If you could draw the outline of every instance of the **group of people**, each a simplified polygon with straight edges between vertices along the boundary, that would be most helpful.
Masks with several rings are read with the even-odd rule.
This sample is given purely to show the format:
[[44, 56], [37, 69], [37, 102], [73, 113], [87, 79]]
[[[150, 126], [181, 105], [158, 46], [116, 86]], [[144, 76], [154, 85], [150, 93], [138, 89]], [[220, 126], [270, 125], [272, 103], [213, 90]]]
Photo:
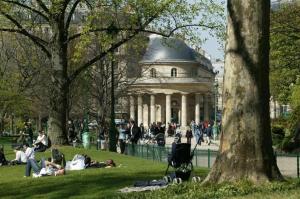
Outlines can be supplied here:
[[50, 158], [47, 160], [43, 159], [38, 163], [35, 158], [35, 153], [38, 151], [34, 149], [36, 148], [34, 147], [30, 147], [29, 143], [26, 143], [21, 146], [15, 148], [14, 151], [16, 155], [15, 159], [14, 159], [10, 161], [5, 158], [4, 150], [4, 146], [0, 146], [0, 166], [5, 165], [19, 165], [23, 164], [26, 165], [25, 170], [25, 176], [23, 177], [29, 177], [31, 173], [31, 169], [33, 172], [32, 176], [35, 177], [54, 175], [60, 175], [64, 174], [64, 169], [63, 165], [58, 164], [54, 162], [52, 158]]
[[187, 130], [186, 134], [187, 142], [190, 143], [191, 143], [191, 139], [194, 137], [196, 143], [200, 145], [201, 145], [201, 142], [204, 142], [208, 144], [209, 146], [211, 143], [211, 139], [217, 140], [216, 139], [220, 131], [220, 124], [215, 124], [205, 121], [207, 122], [201, 122], [198, 124], [194, 123], [196, 122], [192, 120], [190, 124], [190, 126]]
[[71, 143], [74, 141], [81, 140], [83, 132], [88, 130], [88, 121], [85, 119], [81, 120], [77, 119], [73, 120], [69, 119], [67, 124], [68, 136], [68, 142]]
[[118, 133], [118, 137], [120, 148], [120, 150], [123, 155], [124, 151], [125, 153], [126, 141], [128, 141], [134, 144], [137, 144], [139, 140], [143, 137], [143, 130], [140, 125], [139, 127], [134, 120], [130, 120], [128, 124], [124, 124], [124, 123], [119, 126]]

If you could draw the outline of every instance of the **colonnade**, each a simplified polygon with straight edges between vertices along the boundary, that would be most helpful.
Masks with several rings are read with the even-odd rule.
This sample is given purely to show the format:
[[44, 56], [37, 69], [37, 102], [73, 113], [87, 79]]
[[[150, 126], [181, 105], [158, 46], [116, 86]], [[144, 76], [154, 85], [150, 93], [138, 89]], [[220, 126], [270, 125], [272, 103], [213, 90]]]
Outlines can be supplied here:
[[[171, 122], [172, 94], [165, 94], [165, 104], [160, 104], [164, 107], [157, 107], [157, 100], [156, 98], [158, 94], [139, 94], [135, 95], [129, 95], [130, 113], [130, 118], [136, 121], [138, 125], [142, 123], [146, 126], [154, 122], [165, 122], [167, 126], [167, 123]], [[195, 109], [194, 112], [194, 116], [189, 116], [189, 118], [192, 118], [196, 123], [200, 123], [200, 115], [204, 116], [203, 120], [209, 120], [210, 112], [210, 108], [211, 96], [206, 94], [196, 93], [190, 95], [187, 93], [180, 93], [181, 101], [179, 112], [178, 110], [179, 116], [179, 122], [182, 127], [185, 127], [189, 125], [187, 120], [188, 118], [188, 109], [189, 97], [193, 96], [195, 99], [193, 100]], [[162, 113], [164, 117], [158, 117], [156, 112], [157, 108], [161, 108], [165, 113]], [[143, 102], [143, 95], [150, 95], [150, 104], [147, 99], [147, 102]], [[203, 114], [201, 114], [201, 107], [203, 107]], [[163, 118], [165, 119], [162, 121], [158, 121]], [[136, 106], [137, 108], [137, 114], [136, 113]], [[137, 115], [137, 118], [135, 116]]]

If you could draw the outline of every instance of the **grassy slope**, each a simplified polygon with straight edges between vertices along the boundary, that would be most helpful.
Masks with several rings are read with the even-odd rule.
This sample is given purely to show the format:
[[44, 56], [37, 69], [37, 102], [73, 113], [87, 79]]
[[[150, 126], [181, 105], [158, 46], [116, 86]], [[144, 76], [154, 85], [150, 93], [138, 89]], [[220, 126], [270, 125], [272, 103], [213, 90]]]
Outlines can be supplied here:
[[[162, 177], [167, 165], [147, 160], [112, 153], [94, 150], [86, 150], [78, 148], [64, 147], [59, 148], [65, 153], [67, 159], [71, 159], [76, 153], [80, 154], [85, 153], [89, 155], [94, 159], [100, 161], [113, 158], [120, 167], [109, 169], [90, 169], [79, 171], [68, 172], [66, 176], [35, 178], [23, 178], [26, 166], [0, 167], [0, 198], [120, 198], [161, 198], [234, 198], [232, 197], [253, 199], [264, 198], [264, 199], [271, 198], [279, 199], [284, 198], [300, 198], [300, 181], [293, 181], [294, 185], [287, 183], [283, 185], [277, 184], [257, 189], [246, 183], [236, 185], [224, 184], [226, 185], [204, 187], [199, 184], [185, 183], [181, 185], [171, 186], [164, 190], [154, 192], [126, 194], [120, 195], [117, 190], [126, 186], [131, 186], [136, 180], [154, 179], [158, 179]], [[10, 146], [10, 141], [0, 137], [0, 144], [4, 144], [7, 159], [13, 159], [14, 155]], [[37, 154], [37, 158], [44, 157], [50, 157], [50, 152]], [[207, 170], [201, 170], [197, 169], [196, 174], [203, 176], [207, 173]]]
[[[132, 186], [133, 183], [138, 180], [153, 179], [158, 179], [162, 177], [166, 168], [166, 164], [151, 161], [118, 154], [94, 150], [96, 149], [86, 150], [81, 148], [61, 147], [60, 150], [66, 155], [66, 159], [69, 160], [76, 154], [88, 154], [93, 160], [103, 161], [107, 159], [113, 159], [120, 167], [108, 169], [88, 169], [81, 171], [76, 171], [68, 172], [66, 176], [35, 178], [23, 178], [25, 170], [25, 165], [20, 166], [0, 167], [0, 198], [66, 198], [114, 198], [118, 195], [117, 190], [126, 186]], [[7, 159], [14, 159], [14, 154], [10, 146], [10, 141], [0, 137], [0, 143], [5, 145], [5, 152]], [[36, 155], [37, 159], [44, 157], [50, 157], [49, 151], [43, 153], [39, 153]]]

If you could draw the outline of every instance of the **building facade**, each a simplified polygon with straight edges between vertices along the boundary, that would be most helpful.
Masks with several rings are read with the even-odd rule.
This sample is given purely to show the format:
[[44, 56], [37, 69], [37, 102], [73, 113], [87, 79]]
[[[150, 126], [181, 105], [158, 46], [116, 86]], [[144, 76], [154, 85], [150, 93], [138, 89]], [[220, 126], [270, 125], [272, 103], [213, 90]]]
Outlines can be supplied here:
[[135, 79], [129, 90], [129, 108], [130, 118], [135, 120], [139, 124], [143, 123], [147, 127], [154, 122], [160, 122], [166, 125], [171, 122], [177, 123], [183, 128], [189, 125], [193, 119], [197, 124], [201, 121], [213, 119], [213, 107], [214, 97], [213, 93], [215, 73], [213, 71], [212, 65], [209, 59], [194, 50], [188, 46], [181, 40], [173, 38], [165, 38], [153, 35], [149, 37], [149, 43], [145, 53], [142, 59], [139, 63], [141, 70], [139, 77]]

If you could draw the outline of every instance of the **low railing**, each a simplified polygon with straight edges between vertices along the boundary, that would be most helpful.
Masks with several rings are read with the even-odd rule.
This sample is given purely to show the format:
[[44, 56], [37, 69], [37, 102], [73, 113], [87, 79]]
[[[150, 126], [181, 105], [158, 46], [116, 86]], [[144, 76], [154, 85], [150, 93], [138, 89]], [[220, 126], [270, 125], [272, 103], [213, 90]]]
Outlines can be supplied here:
[[[167, 162], [168, 156], [171, 152], [171, 147], [169, 146], [162, 147], [154, 145], [137, 145], [127, 144], [126, 151], [127, 155], [129, 155], [142, 158], [160, 162]], [[283, 175], [291, 177], [300, 177], [299, 170], [299, 153], [295, 154], [275, 153], [277, 161], [278, 166]], [[194, 166], [199, 167], [211, 168], [218, 154], [218, 151], [207, 149], [206, 150], [200, 149], [196, 149], [194, 152], [194, 157], [192, 161]]]

